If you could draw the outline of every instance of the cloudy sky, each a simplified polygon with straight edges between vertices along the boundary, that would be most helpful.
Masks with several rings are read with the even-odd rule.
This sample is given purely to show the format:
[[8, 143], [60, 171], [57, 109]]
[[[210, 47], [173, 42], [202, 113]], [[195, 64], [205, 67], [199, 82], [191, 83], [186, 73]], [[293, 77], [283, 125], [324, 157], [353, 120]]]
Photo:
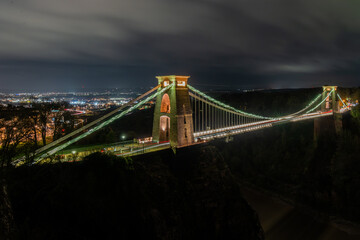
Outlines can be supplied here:
[[307, 87], [319, 86], [323, 84], [335, 84], [343, 86], [360, 86], [360, 0], [354, 0], [98, 0], [0, 0], [0, 89], [67, 89], [103, 87], [122, 87], [151, 86], [155, 85], [155, 76], [168, 74], [191, 75], [191, 83], [214, 88], [224, 86], [243, 88], [253, 87], [262, 88]]

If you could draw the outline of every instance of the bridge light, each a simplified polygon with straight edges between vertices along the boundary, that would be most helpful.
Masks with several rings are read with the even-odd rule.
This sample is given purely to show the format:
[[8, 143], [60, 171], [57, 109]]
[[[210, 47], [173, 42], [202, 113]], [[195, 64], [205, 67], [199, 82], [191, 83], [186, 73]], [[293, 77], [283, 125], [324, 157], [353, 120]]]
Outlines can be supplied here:
[[177, 84], [177, 86], [184, 86], [185, 88], [186, 84], [185, 81], [178, 81]]

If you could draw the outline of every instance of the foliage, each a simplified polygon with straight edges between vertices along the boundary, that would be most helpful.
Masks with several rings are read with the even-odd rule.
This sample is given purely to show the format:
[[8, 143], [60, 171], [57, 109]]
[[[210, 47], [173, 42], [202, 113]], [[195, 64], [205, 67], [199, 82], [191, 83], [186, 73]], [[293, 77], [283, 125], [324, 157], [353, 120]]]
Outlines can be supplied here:
[[352, 108], [351, 113], [352, 118], [356, 125], [360, 126], [360, 105], [356, 105], [358, 106]]
[[26, 142], [30, 138], [31, 128], [31, 121], [27, 116], [25, 111], [15, 114], [12, 112], [8, 112], [4, 119], [0, 119], [0, 144], [1, 142], [0, 151], [0, 168], [10, 165], [11, 159], [19, 153], [19, 147], [22, 142]]
[[171, 150], [132, 159], [123, 159], [107, 154], [95, 153], [86, 157], [83, 162], [27, 166], [23, 166], [8, 172], [9, 192], [13, 204], [15, 220], [18, 228], [18, 239], [209, 239], [263, 239], [261, 228], [253, 211], [242, 198], [237, 184], [232, 177], [225, 163], [213, 149], [207, 147], [173, 155]]
[[[25, 155], [28, 161], [31, 161], [30, 157], [35, 150], [39, 147], [38, 135], [40, 135], [42, 140], [42, 145], [46, 144], [48, 138], [55, 140], [66, 133], [74, 130], [74, 119], [69, 112], [63, 111], [68, 104], [62, 103], [57, 104], [54, 103], [50, 104], [35, 104], [30, 108], [10, 106], [1, 108], [0, 111], [0, 166], [8, 166], [14, 156]], [[54, 127], [53, 131], [48, 131], [50, 121], [50, 117], [53, 118]], [[47, 136], [52, 132], [53, 136]]]
[[336, 137], [328, 135], [314, 139], [313, 121], [301, 122], [276, 127], [236, 137], [234, 141], [227, 144], [220, 141], [216, 144], [227, 161], [233, 173], [238, 177], [266, 189], [283, 195], [300, 203], [309, 205], [318, 210], [333, 215], [360, 222], [360, 195], [358, 190], [360, 186], [360, 136], [357, 125], [353, 122], [354, 117], [346, 113], [343, 117], [344, 130], [342, 134]]
[[360, 174], [359, 176], [360, 168], [360, 140], [359, 135], [353, 133], [352, 131], [345, 130], [338, 142], [338, 145], [336, 153], [333, 159], [333, 164], [331, 169], [334, 191], [336, 194], [336, 201], [334, 202], [334, 206], [338, 212], [340, 212], [348, 218], [358, 220], [358, 216], [360, 216], [360, 194], [358, 190], [360, 186]]

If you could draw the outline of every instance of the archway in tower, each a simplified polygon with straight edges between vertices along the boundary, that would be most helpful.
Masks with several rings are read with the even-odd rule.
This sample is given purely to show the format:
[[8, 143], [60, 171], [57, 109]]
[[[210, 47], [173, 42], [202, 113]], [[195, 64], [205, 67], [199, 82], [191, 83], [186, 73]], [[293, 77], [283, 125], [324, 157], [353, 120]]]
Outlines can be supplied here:
[[168, 94], [164, 94], [162, 98], [160, 110], [160, 112], [165, 113], [170, 113], [170, 99]]
[[159, 142], [169, 141], [170, 139], [170, 117], [166, 116], [161, 116], [160, 119], [160, 127]]

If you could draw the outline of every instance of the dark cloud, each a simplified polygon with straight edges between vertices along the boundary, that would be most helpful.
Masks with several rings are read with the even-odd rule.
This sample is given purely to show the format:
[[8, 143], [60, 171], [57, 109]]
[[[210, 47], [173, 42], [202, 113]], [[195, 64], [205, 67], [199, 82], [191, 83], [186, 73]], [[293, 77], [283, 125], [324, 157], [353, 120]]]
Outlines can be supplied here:
[[12, 0], [0, 1], [0, 89], [11, 89], [26, 88], [31, 89], [76, 88], [81, 86], [96, 87], [125, 87], [142, 85], [149, 86], [154, 84], [154, 76], [160, 74], [190, 74], [195, 84], [212, 86], [227, 85], [238, 87], [305, 87], [324, 84], [351, 85], [359, 85], [360, 68], [360, 13], [360, 2], [356, 0], [298, 0], [294, 1], [282, 0], [186, 0], [182, 1], [166, 0], [31, 0], [24, 1]]

